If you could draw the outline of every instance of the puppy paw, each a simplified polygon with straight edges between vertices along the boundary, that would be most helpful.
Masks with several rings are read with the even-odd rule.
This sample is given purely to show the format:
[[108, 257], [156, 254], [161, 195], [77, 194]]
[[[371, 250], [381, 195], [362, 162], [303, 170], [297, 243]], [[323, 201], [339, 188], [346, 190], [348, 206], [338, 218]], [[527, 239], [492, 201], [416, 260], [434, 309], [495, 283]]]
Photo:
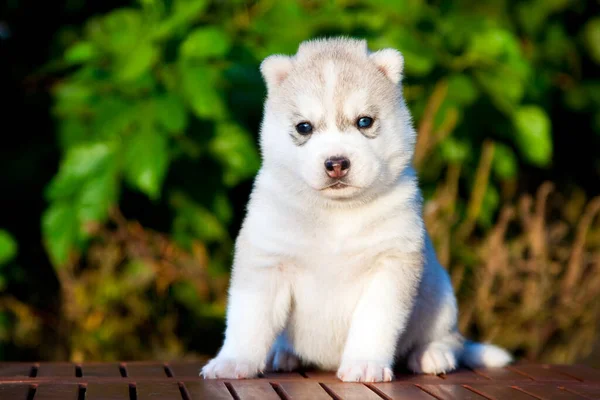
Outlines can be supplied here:
[[301, 363], [299, 358], [294, 354], [288, 351], [281, 349], [273, 350], [269, 357], [269, 360], [267, 364], [267, 368], [271, 371], [277, 371], [290, 372], [296, 370], [300, 367]]
[[393, 374], [391, 366], [371, 361], [343, 361], [337, 372], [337, 377], [344, 382], [390, 382], [393, 378]]
[[218, 357], [211, 360], [201, 370], [200, 375], [207, 379], [244, 379], [256, 377], [260, 372], [258, 366], [248, 362], [244, 362], [234, 359]]
[[415, 349], [410, 355], [408, 361], [408, 367], [415, 373], [433, 374], [435, 375], [452, 371], [457, 367], [457, 359], [452, 347], [442, 343], [432, 343]]

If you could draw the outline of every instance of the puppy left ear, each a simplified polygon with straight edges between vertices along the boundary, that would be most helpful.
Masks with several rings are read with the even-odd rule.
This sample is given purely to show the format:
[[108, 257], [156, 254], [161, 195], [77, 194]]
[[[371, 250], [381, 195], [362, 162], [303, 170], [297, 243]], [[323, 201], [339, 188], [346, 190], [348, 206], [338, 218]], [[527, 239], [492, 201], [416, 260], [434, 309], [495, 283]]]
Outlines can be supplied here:
[[281, 84], [288, 76], [293, 66], [291, 57], [282, 55], [273, 55], [264, 59], [260, 66], [261, 73], [266, 83], [268, 91], [270, 91]]
[[402, 54], [398, 51], [391, 48], [387, 48], [374, 52], [369, 55], [370, 59], [374, 62], [380, 71], [396, 85], [402, 78], [402, 76], [404, 61]]

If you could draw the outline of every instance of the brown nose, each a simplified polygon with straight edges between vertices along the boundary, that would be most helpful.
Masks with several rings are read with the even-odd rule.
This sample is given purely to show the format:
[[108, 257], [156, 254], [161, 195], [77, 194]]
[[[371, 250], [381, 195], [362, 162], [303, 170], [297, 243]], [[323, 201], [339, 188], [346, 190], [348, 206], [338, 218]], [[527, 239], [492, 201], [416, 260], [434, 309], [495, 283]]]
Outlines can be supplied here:
[[349, 158], [336, 156], [328, 158], [325, 162], [325, 168], [327, 173], [330, 177], [335, 179], [339, 179], [345, 176], [348, 172], [350, 168], [350, 162]]

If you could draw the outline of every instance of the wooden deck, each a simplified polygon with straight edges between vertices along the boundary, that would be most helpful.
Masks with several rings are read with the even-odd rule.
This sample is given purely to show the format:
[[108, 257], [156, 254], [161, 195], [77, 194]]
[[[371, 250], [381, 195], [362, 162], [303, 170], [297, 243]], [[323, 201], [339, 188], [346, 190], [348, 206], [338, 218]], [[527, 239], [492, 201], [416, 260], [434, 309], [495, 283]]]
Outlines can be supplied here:
[[395, 399], [472, 399], [476, 400], [491, 399], [600, 399], [600, 370], [582, 366], [520, 364], [502, 369], [488, 370], [462, 370], [442, 376], [423, 376], [398, 373], [394, 382], [373, 384], [343, 383], [338, 381], [332, 373], [313, 372], [269, 374], [260, 379], [248, 380], [204, 380], [197, 375], [203, 363], [199, 362], [146, 363], [138, 362], [121, 363], [0, 363], [0, 400], [74, 400], [121, 399], [125, 400], [170, 399], [186, 400], [195, 399], [262, 399], [267, 400], [290, 399], [364, 399], [368, 400]]

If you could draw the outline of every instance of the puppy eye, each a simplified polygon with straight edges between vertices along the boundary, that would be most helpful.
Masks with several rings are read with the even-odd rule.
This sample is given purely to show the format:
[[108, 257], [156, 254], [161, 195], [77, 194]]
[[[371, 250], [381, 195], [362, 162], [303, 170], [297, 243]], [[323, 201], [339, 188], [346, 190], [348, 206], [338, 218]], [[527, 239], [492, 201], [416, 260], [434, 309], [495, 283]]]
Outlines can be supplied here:
[[313, 126], [308, 122], [302, 122], [296, 125], [296, 131], [302, 135], [306, 135], [310, 134], [313, 130]]
[[367, 116], [363, 117], [362, 117], [357, 120], [356, 124], [358, 128], [363, 129], [371, 127], [373, 123], [373, 119], [370, 117], [365, 117]]

